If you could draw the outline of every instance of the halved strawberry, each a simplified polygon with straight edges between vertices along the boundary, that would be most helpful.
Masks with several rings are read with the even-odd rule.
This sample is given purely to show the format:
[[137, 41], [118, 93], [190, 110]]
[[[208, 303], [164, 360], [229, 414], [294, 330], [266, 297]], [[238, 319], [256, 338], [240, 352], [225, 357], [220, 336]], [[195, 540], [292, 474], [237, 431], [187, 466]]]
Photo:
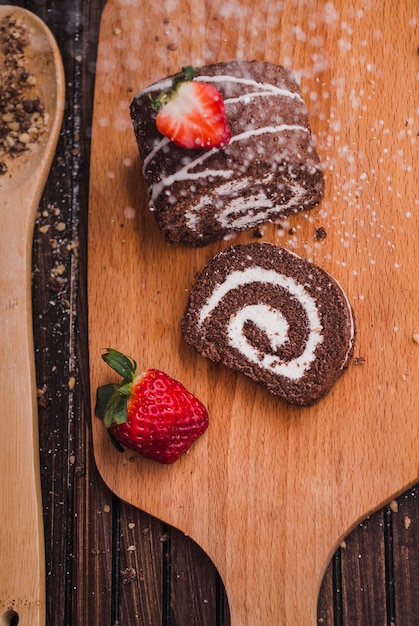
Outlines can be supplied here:
[[166, 94], [164, 93], [152, 100], [152, 105], [157, 111], [156, 124], [158, 131], [179, 146], [184, 148], [199, 149], [222, 148], [226, 146], [230, 140], [231, 133], [226, 114], [224, 102], [221, 94], [213, 84], [193, 80], [195, 73], [194, 67], [186, 66], [182, 68], [183, 74], [174, 79], [171, 91]]
[[203, 404], [179, 382], [157, 369], [149, 369], [140, 373], [136, 372], [136, 361], [113, 349], [108, 349], [102, 356], [105, 362], [123, 378], [120, 384], [108, 384], [98, 388], [95, 414], [102, 419], [116, 447], [121, 451], [126, 447], [149, 459], [165, 464], [170, 464], [174, 462], [189, 449], [193, 442], [204, 433], [208, 426], [208, 413]]

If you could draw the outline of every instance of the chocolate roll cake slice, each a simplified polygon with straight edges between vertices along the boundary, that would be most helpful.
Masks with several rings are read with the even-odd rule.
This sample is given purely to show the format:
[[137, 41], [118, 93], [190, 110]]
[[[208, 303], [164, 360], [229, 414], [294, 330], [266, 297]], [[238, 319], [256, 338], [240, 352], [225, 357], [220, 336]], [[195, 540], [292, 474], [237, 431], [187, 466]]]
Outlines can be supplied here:
[[298, 405], [309, 406], [324, 397], [347, 368], [354, 349], [355, 325], [353, 313], [347, 297], [337, 281], [322, 269], [290, 252], [271, 243], [250, 243], [228, 248], [211, 259], [197, 277], [189, 295], [189, 300], [180, 325], [185, 341], [204, 356], [239, 371], [265, 386], [270, 392]]
[[268, 221], [275, 221], [287, 215], [312, 208], [320, 202], [324, 192], [324, 178], [320, 161], [314, 145], [305, 104], [293, 75], [284, 67], [264, 62], [233, 61], [196, 68], [196, 80], [214, 84], [222, 95], [232, 136], [228, 144], [223, 148], [201, 149], [187, 149], [179, 147], [158, 132], [156, 126], [156, 113], [153, 109], [151, 100], [159, 94], [170, 90], [175, 75], [157, 82], [138, 93], [131, 104], [130, 111], [150, 198], [149, 205], [167, 242], [193, 246], [201, 246]]

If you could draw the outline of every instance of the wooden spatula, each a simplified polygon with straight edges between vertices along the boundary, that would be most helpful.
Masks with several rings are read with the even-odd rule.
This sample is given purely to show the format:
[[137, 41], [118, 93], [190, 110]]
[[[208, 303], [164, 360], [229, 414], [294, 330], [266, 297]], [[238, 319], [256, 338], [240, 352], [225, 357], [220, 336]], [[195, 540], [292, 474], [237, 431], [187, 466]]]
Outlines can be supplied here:
[[61, 125], [64, 103], [64, 75], [60, 54], [53, 36], [43, 22], [30, 12], [13, 6], [0, 6], [0, 23], [8, 16], [25, 26], [28, 39], [23, 58], [24, 66], [36, 80], [33, 91], [40, 99], [48, 116], [44, 132], [28, 151], [13, 159], [4, 157], [8, 171], [0, 176], [0, 394], [1, 402], [0, 447], [0, 622], [5, 625], [19, 622], [19, 626], [40, 626], [45, 623], [45, 583], [44, 544], [39, 465], [36, 383], [35, 379], [31, 300], [31, 253], [34, 221], [41, 194], [50, 168]]

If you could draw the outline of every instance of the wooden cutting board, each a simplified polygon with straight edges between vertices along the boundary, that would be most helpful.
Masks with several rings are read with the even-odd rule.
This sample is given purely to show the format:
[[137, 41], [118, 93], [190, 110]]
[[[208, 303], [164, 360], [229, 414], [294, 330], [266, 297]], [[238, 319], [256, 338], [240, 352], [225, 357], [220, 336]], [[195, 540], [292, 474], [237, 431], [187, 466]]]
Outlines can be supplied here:
[[[94, 109], [89, 224], [89, 315], [92, 404], [97, 386], [114, 379], [99, 356], [105, 347], [113, 347], [132, 355], [142, 367], [156, 366], [179, 379], [207, 404], [211, 418], [209, 430], [179, 462], [168, 467], [114, 451], [100, 422], [93, 417], [94, 452], [98, 468], [109, 487], [126, 501], [181, 529], [199, 543], [214, 561], [226, 585], [233, 626], [285, 626], [315, 623], [318, 590], [326, 566], [339, 541], [360, 519], [417, 480], [419, 456], [418, 417], [418, 344], [413, 337], [419, 330], [417, 266], [418, 262], [419, 24], [417, 2], [290, 0], [269, 3], [262, 0], [146, 2], [138, 0], [109, 0], [101, 24]], [[312, 408], [293, 408], [244, 378], [195, 354], [184, 344], [178, 326], [194, 276], [209, 258], [232, 242], [223, 242], [197, 250], [166, 246], [147, 207], [146, 189], [129, 116], [129, 105], [135, 93], [154, 80], [174, 72], [187, 63], [196, 65], [233, 59], [265, 60], [285, 65], [298, 75], [326, 176], [326, 197], [318, 208], [266, 229], [264, 239], [282, 245], [323, 267], [341, 282], [356, 312], [358, 332], [354, 362], [327, 398]], [[314, 235], [318, 227], [325, 228], [328, 237], [318, 241]], [[252, 241], [252, 232], [238, 236], [236, 241]]]

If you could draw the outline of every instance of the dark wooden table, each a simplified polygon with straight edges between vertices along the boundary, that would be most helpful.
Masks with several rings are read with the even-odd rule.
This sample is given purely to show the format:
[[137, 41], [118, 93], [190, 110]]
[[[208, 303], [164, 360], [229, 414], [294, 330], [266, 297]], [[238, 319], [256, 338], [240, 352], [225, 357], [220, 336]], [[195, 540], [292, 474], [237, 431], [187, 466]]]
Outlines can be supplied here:
[[[0, 4], [11, 4], [32, 10], [49, 25], [61, 49], [66, 73], [66, 106], [62, 131], [54, 163], [41, 203], [35, 225], [33, 247], [33, 307], [39, 410], [40, 446], [46, 548], [47, 626], [116, 626], [218, 626], [230, 624], [227, 599], [217, 571], [199, 547], [181, 533], [119, 500], [107, 488], [96, 471], [92, 450], [89, 396], [89, 368], [86, 283], [87, 273], [87, 231], [90, 136], [97, 42], [100, 19], [105, 0], [22, 0], [7, 2], [0, 0]], [[329, 564], [319, 596], [318, 623], [327, 626], [419, 626], [419, 485], [415, 485], [389, 505], [363, 521], [346, 539]]]

